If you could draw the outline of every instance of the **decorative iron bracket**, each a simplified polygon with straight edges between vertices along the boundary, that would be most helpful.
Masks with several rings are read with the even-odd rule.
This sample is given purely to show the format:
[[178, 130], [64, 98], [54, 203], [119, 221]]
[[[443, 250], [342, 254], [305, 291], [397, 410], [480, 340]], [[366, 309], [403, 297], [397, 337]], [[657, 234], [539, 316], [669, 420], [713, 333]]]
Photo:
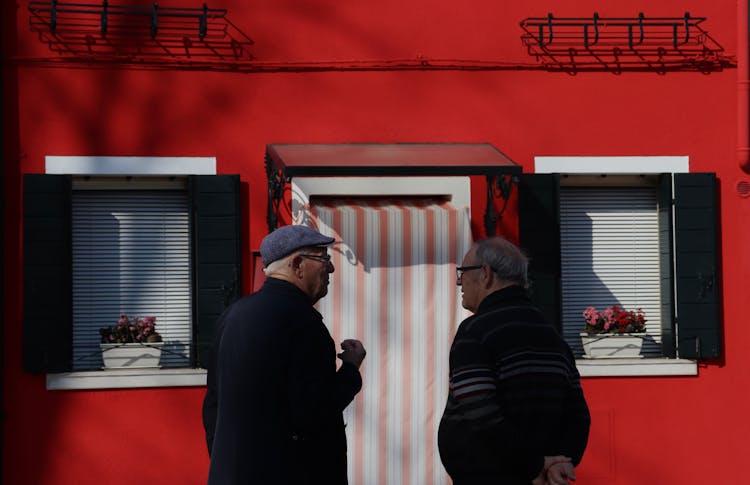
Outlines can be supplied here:
[[[497, 223], [502, 217], [511, 195], [513, 187], [518, 181], [517, 175], [486, 175], [487, 187], [487, 191], [486, 208], [484, 218], [485, 233], [488, 237], [496, 235]], [[504, 200], [501, 210], [497, 211], [494, 203], [500, 199]]]
[[276, 229], [278, 226], [280, 208], [283, 197], [283, 191], [284, 185], [290, 180], [284, 174], [282, 169], [276, 167], [270, 155], [266, 152], [265, 157], [265, 167], [267, 179], [268, 200], [267, 205], [267, 222], [269, 233]]

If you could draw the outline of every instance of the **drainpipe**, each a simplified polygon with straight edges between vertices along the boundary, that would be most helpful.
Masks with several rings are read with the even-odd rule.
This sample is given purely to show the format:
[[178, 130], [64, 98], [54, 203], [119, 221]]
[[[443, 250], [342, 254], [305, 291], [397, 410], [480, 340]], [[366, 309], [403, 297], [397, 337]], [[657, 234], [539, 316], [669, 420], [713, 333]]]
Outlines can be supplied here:
[[750, 174], [750, 71], [749, 67], [750, 47], [750, 39], [748, 33], [750, 29], [750, 21], [748, 4], [749, 0], [738, 0], [738, 34], [737, 47], [738, 95], [737, 99], [738, 119], [737, 125], [738, 129], [737, 155], [740, 167], [744, 172]]

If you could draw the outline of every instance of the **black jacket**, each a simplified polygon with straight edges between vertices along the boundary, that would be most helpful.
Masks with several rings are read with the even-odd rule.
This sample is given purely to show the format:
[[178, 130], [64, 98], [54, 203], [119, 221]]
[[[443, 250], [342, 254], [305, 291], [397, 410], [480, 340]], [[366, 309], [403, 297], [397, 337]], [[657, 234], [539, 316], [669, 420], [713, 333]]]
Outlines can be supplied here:
[[308, 297], [294, 285], [278, 279], [268, 278], [261, 289], [231, 305], [220, 318], [208, 373], [208, 386], [203, 408], [203, 419], [211, 461], [208, 485], [259, 484], [346, 484], [346, 441], [342, 411], [352, 400], [361, 387], [361, 377], [355, 365], [345, 363], [336, 371], [336, 348], [320, 314], [313, 308]]

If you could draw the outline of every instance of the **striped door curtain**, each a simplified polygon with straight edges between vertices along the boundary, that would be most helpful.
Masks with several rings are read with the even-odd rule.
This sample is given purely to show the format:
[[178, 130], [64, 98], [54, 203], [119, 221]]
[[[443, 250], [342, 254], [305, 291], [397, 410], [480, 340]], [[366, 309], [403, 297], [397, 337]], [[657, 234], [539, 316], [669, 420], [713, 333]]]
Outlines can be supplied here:
[[337, 238], [331, 252], [336, 270], [332, 275], [328, 295], [317, 304], [337, 344], [347, 338], [358, 338], [365, 345], [367, 356], [362, 367], [363, 389], [343, 414], [347, 424], [349, 482], [353, 485], [429, 485], [450, 483], [439, 459], [436, 435], [447, 395], [449, 350], [458, 323], [469, 314], [460, 306], [460, 293], [455, 280], [455, 267], [470, 246], [471, 234], [467, 208], [459, 209], [442, 200], [408, 199], [366, 199], [360, 200], [323, 199], [312, 201], [310, 221], [323, 233]]

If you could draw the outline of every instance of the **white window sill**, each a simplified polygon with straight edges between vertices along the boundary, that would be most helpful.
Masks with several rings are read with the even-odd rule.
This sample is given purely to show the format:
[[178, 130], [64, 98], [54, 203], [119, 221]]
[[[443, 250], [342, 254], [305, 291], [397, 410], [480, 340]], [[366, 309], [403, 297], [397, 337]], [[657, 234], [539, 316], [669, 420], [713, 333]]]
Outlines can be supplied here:
[[[206, 385], [206, 369], [128, 369], [124, 370], [92, 371], [47, 374], [47, 390], [106, 389], [143, 388], [154, 387], [186, 387]], [[576, 363], [581, 377], [650, 376], [697, 376], [697, 362], [685, 359], [668, 359], [578, 359]]]
[[178, 369], [128, 369], [75, 372], [47, 374], [46, 381], [47, 390], [101, 389], [114, 389], [160, 387], [206, 386], [206, 369], [190, 369], [180, 368]]
[[576, 364], [581, 377], [600, 377], [631, 376], [635, 377], [648, 376], [697, 376], [697, 361], [682, 359], [654, 358], [647, 359], [577, 359]]

